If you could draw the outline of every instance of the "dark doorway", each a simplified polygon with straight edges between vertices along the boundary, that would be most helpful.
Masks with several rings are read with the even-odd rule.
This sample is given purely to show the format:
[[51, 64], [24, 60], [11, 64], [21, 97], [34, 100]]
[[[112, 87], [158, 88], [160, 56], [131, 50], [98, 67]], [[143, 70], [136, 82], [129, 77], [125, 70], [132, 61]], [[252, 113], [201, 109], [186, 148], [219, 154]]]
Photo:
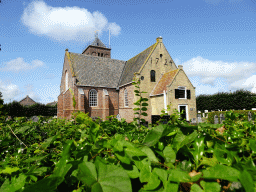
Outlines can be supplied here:
[[181, 120], [185, 119], [186, 121], [186, 106], [180, 106], [180, 113], [182, 113], [183, 110], [183, 114], [181, 114], [181, 119]]
[[161, 119], [164, 120], [162, 123], [165, 124], [167, 124], [170, 119], [170, 116], [169, 115], [165, 115], [161, 118], [161, 116], [159, 115], [152, 115], [151, 117], [151, 121], [152, 125], [155, 124], [157, 124], [155, 123]]

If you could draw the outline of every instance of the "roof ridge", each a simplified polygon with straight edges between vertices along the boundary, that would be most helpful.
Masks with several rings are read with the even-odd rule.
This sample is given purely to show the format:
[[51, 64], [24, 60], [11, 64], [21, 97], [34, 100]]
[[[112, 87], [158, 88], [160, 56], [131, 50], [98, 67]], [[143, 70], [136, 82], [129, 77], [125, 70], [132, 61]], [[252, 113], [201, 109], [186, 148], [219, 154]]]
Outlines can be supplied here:
[[66, 51], [67, 57], [69, 64], [72, 76], [74, 77], [75, 76], [72, 63], [71, 62], [71, 57], [70, 52]]
[[145, 52], [150, 48], [156, 44], [155, 42], [154, 44], [150, 46], [144, 50], [133, 57], [126, 61], [129, 61], [135, 58], [136, 57], [137, 57], [141, 54]]
[[[156, 47], [158, 43], [158, 40], [156, 43], [151, 46], [153, 46], [152, 49], [145, 60], [139, 71], [139, 73], [140, 73], [143, 67], [144, 67], [150, 56], [152, 54]], [[150, 45], [149, 49], [151, 47]], [[147, 50], [147, 49], [146, 48], [146, 50]]]
[[77, 54], [79, 56], [87, 57], [91, 57], [96, 58], [94, 57], [99, 58], [100, 58], [108, 60], [113, 60], [127, 62], [125, 60], [113, 59], [114, 58], [102, 57], [96, 56], [83, 54], [71, 52], [68, 52], [72, 54]]

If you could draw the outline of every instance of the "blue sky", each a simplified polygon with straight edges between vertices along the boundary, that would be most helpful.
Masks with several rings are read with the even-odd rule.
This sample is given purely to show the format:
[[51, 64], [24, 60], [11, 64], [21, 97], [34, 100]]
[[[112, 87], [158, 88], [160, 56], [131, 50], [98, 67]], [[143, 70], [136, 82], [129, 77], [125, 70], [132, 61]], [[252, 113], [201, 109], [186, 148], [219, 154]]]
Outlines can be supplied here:
[[256, 0], [171, 0], [148, 1], [144, 0], [137, 1], [107, 0], [102, 1], [96, 0], [87, 1], [53, 0], [36, 1], [30, 0], [2, 0], [0, 4], [0, 42], [1, 46], [0, 57], [0, 87], [5, 103], [15, 100], [19, 101], [28, 95], [37, 102], [44, 103], [55, 101], [60, 93], [60, 85], [65, 51], [67, 47], [70, 52], [81, 53], [87, 43], [93, 41], [95, 30], [98, 30], [100, 38], [105, 44], [109, 44], [109, 29], [111, 33], [110, 41], [112, 58], [126, 61], [155, 43], [157, 37], [162, 36], [164, 44], [177, 66], [182, 65], [191, 82], [196, 88], [196, 95], [234, 91], [238, 89], [244, 89], [256, 92]]

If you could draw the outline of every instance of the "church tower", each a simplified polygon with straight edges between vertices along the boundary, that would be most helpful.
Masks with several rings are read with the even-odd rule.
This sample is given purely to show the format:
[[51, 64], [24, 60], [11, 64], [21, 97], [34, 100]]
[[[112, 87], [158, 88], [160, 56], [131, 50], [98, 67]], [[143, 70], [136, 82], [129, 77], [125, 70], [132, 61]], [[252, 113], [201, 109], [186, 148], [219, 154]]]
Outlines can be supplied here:
[[93, 42], [87, 46], [83, 52], [81, 53], [83, 54], [90, 55], [94, 56], [103, 57], [111, 58], [111, 48], [109, 48], [105, 45], [102, 42], [98, 37], [98, 33], [96, 33], [95, 36], [95, 38]]

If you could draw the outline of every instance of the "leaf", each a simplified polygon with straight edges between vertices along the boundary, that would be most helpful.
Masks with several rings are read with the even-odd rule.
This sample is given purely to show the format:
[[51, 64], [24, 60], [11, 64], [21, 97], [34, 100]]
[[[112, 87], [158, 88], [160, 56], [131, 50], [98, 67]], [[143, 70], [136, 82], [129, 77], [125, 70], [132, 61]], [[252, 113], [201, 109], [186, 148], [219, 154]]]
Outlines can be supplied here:
[[186, 136], [179, 130], [176, 136], [174, 137], [173, 142], [173, 148], [175, 151], [177, 153], [179, 149], [183, 147], [183, 146], [188, 144], [194, 141], [198, 135], [197, 131], [195, 131], [191, 134], [187, 136]]
[[65, 145], [63, 150], [61, 154], [61, 158], [57, 164], [56, 165], [52, 175], [50, 176], [55, 177], [59, 177], [64, 178], [67, 173], [72, 166], [71, 164], [67, 164], [68, 160], [70, 156], [70, 150], [72, 143], [73, 145], [73, 140], [68, 140]]
[[41, 146], [43, 150], [44, 149], [45, 150], [57, 137], [57, 135], [53, 136], [47, 139], [43, 142]]
[[44, 155], [46, 156], [36, 156], [25, 160], [24, 162], [28, 163], [31, 162], [36, 161], [40, 161], [44, 159], [44, 158], [48, 156], [49, 155]]
[[141, 149], [141, 151], [145, 153], [148, 157], [150, 161], [156, 162], [160, 162], [159, 161], [156, 157], [154, 153], [151, 148], [147, 147], [148, 146], [143, 146]]
[[199, 161], [202, 157], [204, 153], [204, 137], [200, 137], [202, 138], [196, 138], [194, 142], [193, 143], [195, 150], [196, 151], [191, 151], [192, 154], [194, 158], [196, 165], [197, 166], [198, 166]]
[[132, 157], [137, 157], [142, 156], [143, 159], [143, 156], [146, 157], [148, 156], [138, 148], [133, 147], [129, 146], [130, 147], [124, 148], [125, 153], [131, 158], [129, 159], [135, 159]]
[[174, 169], [170, 170], [168, 170], [169, 176], [168, 181], [177, 182], [189, 182], [191, 178], [188, 173], [178, 170]]
[[243, 170], [239, 177], [239, 179], [242, 185], [246, 191], [247, 192], [255, 192], [254, 186], [254, 182], [252, 176], [245, 170]]
[[163, 149], [163, 153], [165, 158], [166, 163], [172, 162], [170, 163], [175, 163], [176, 158], [176, 154], [174, 150], [173, 150], [171, 146], [166, 146], [164, 150]]
[[154, 173], [152, 173], [151, 172], [150, 177], [147, 184], [143, 186], [145, 190], [153, 190], [157, 188], [160, 184], [161, 183], [159, 179], [158, 180], [158, 176]]
[[38, 175], [38, 176], [42, 176], [43, 173], [47, 172], [47, 167], [42, 167], [38, 168], [32, 171], [32, 173]]
[[204, 191], [209, 192], [219, 192], [221, 191], [221, 187], [219, 183], [215, 182], [206, 182], [202, 180], [201, 179], [200, 184], [204, 189]]
[[154, 145], [158, 142], [161, 137], [164, 130], [164, 126], [161, 124], [159, 125], [150, 131], [146, 136], [143, 142], [143, 144], [149, 147]]
[[58, 177], [47, 177], [43, 179], [36, 182], [35, 184], [29, 185], [25, 188], [23, 192], [54, 192], [59, 184], [59, 183], [63, 181], [62, 178]]
[[249, 140], [249, 145], [252, 151], [252, 153], [256, 153], [256, 141], [252, 139]]
[[217, 165], [218, 163], [218, 161], [214, 155], [213, 158], [208, 158], [203, 156], [201, 161], [199, 165], [198, 166], [204, 165], [213, 166]]
[[166, 183], [164, 186], [164, 192], [178, 192], [179, 184], [177, 183]]
[[131, 162], [129, 157], [126, 155], [124, 151], [120, 152], [116, 152], [114, 153], [116, 156], [121, 162], [126, 164], [130, 164], [130, 162]]
[[238, 181], [238, 180], [240, 173], [237, 169], [223, 165], [217, 165], [213, 167], [211, 167], [207, 170], [203, 170], [203, 178], [210, 179], [222, 179], [232, 181]]
[[149, 182], [148, 181], [150, 177], [151, 171], [151, 166], [149, 161], [146, 160], [148, 159], [144, 159], [141, 161], [134, 161], [135, 164], [140, 171], [139, 174], [139, 178], [141, 183], [145, 182]]
[[163, 169], [158, 168], [154, 168], [153, 173], [154, 173], [160, 178], [164, 185], [167, 183], [168, 175], [167, 171]]
[[226, 153], [230, 153], [225, 149], [219, 147], [223, 147], [218, 144], [216, 144], [214, 148], [214, 155], [219, 162], [223, 164], [225, 164], [231, 166], [232, 162], [232, 159], [228, 157], [231, 157], [229, 156], [228, 155], [226, 159], [224, 156]]
[[84, 162], [80, 164], [79, 163], [78, 170], [79, 168], [78, 175], [78, 179], [82, 181], [84, 183], [89, 187], [90, 187], [92, 192], [113, 192], [111, 191], [120, 192], [131, 192], [132, 190], [130, 179], [125, 171], [121, 168], [114, 165], [106, 165], [101, 162], [96, 160], [95, 164], [94, 164], [90, 162]]
[[15, 192], [23, 187], [24, 187], [27, 176], [23, 175], [25, 174], [20, 174], [18, 178], [12, 177], [11, 182], [11, 184], [8, 178], [5, 181], [2, 185], [0, 189], [0, 192]]
[[17, 128], [14, 132], [16, 133], [14, 134], [23, 133], [26, 131], [26, 130], [30, 128], [30, 126], [26, 126], [22, 127], [18, 129]]
[[139, 173], [138, 168], [134, 165], [132, 165], [122, 164], [122, 166], [127, 173], [130, 178], [134, 179], [139, 177]]
[[5, 167], [5, 169], [3, 169], [0, 173], [8, 174], [12, 174], [12, 173], [17, 171], [21, 168], [16, 167], [10, 168], [12, 167]]
[[190, 192], [204, 192], [204, 190], [202, 190], [200, 186], [198, 184], [194, 183], [191, 187], [191, 188]]

